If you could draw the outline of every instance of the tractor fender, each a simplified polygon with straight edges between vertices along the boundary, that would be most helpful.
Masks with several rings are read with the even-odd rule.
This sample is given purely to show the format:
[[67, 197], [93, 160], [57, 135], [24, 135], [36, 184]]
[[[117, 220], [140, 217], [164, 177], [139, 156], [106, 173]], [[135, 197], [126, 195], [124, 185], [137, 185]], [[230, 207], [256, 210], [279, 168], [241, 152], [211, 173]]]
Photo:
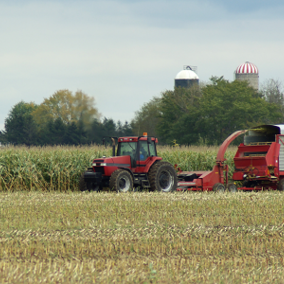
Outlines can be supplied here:
[[154, 159], [150, 160], [152, 161], [148, 163], [145, 168], [145, 172], [148, 173], [151, 167], [157, 162], [162, 160], [162, 158], [160, 157], [151, 157]]
[[134, 181], [134, 175], [132, 171], [128, 168], [122, 167], [118, 167], [118, 169], [122, 169], [128, 171], [131, 175]]

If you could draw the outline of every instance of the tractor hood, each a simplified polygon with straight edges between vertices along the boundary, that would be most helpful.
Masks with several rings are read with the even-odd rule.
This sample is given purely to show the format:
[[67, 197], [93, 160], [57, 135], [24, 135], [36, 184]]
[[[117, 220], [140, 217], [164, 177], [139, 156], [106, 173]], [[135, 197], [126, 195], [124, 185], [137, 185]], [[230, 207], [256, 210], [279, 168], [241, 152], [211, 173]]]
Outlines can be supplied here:
[[130, 160], [130, 156], [117, 156], [115, 157], [110, 157], [106, 158], [94, 159], [92, 166], [95, 167], [106, 167], [104, 166], [113, 167], [130, 168], [131, 165]]

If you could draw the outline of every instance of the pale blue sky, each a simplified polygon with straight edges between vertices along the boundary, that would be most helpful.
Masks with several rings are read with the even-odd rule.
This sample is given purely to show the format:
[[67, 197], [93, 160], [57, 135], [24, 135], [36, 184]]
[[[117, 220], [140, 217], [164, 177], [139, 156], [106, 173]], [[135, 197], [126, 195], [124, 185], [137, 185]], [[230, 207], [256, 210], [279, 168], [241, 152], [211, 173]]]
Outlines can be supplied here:
[[169, 0], [135, 1], [131, 0], [111, 1], [0, 1], [0, 32], [1, 36], [0, 57], [0, 130], [4, 128], [4, 121], [13, 105], [22, 100], [28, 102], [32, 101], [38, 104], [58, 90], [67, 89], [74, 91], [79, 89], [96, 99], [98, 109], [102, 116], [128, 122], [134, 117], [134, 112], [153, 97], [168, 89], [173, 89], [175, 75], [187, 64], [198, 66], [198, 74], [201, 81], [208, 81], [211, 76], [223, 76], [229, 80], [234, 80], [233, 73], [238, 65], [248, 60], [256, 64], [260, 72], [260, 84], [271, 78], [284, 82], [284, 73], [282, 65], [284, 61], [284, 41], [283, 37], [284, 17], [284, 1], [243, 0], [235, 1], [216, 0], [211, 1]]

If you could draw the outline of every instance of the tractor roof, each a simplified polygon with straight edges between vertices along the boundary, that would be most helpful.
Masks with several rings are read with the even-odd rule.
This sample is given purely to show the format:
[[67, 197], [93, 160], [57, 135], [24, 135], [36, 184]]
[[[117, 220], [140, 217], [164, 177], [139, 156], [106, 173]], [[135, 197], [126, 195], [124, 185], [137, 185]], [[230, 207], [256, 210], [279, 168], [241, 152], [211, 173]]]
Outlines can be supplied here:
[[[138, 140], [143, 141], [147, 141], [148, 136], [127, 136], [125, 137], [120, 137], [118, 138], [118, 142], [137, 142]], [[158, 139], [155, 137], [151, 137], [151, 141], [155, 141], [153, 142], [158, 143]]]

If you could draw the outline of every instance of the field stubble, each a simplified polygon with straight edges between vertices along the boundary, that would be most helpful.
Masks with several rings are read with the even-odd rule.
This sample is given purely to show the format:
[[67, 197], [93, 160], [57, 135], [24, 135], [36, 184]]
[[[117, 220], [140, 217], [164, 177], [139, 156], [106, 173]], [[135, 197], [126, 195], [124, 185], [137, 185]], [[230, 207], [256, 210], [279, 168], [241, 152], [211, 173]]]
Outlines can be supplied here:
[[284, 249], [284, 210], [283, 206], [284, 194], [276, 192], [242, 193], [180, 193], [166, 194], [145, 192], [121, 194], [112, 193], [42, 192], [1, 192], [0, 197], [1, 202], [0, 263], [0, 278], [3, 283], [94, 283], [251, 283], [283, 283], [284, 275], [283, 265]]

